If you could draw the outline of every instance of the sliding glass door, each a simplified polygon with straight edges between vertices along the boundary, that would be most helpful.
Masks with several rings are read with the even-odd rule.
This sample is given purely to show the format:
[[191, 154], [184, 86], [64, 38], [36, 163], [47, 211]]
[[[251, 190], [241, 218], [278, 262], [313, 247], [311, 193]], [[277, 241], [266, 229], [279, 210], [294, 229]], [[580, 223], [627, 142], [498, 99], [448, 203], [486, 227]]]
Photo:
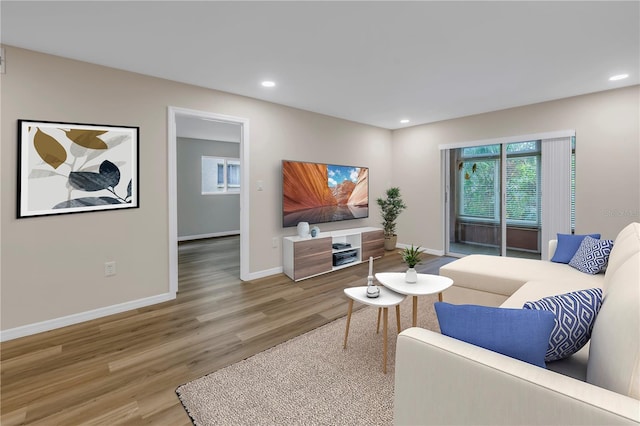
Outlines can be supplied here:
[[501, 256], [510, 256], [534, 258], [540, 259], [541, 247], [540, 243], [541, 215], [541, 181], [540, 176], [541, 141], [526, 141], [522, 142], [472, 146], [448, 150], [448, 217], [449, 221], [447, 252], [453, 255], [461, 255], [477, 253]]

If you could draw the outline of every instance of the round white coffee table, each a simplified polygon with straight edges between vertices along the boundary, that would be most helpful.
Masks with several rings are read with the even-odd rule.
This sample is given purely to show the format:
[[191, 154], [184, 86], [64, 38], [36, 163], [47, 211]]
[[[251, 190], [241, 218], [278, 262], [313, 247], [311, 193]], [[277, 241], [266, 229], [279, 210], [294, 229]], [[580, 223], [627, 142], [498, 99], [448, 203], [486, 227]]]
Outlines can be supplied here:
[[[376, 298], [370, 298], [366, 296], [367, 286], [361, 286], [359, 287], [353, 287], [344, 289], [344, 293], [350, 299], [349, 301], [344, 343], [343, 347], [346, 349], [351, 316], [354, 301], [379, 308], [382, 308], [383, 312], [383, 371], [386, 375], [387, 353], [387, 338], [388, 316], [388, 308], [396, 306], [396, 314], [398, 333], [401, 331], [400, 320], [400, 314], [399, 305], [407, 296], [395, 292], [383, 287], [378, 287], [380, 290], [380, 295]], [[378, 313], [378, 333], [379, 328], [380, 314], [380, 310]]]
[[407, 283], [405, 280], [405, 272], [385, 272], [374, 274], [377, 281], [394, 292], [406, 295], [413, 296], [413, 308], [412, 327], [417, 326], [417, 296], [426, 295], [438, 293], [439, 301], [442, 301], [442, 292], [448, 288], [453, 284], [453, 280], [447, 277], [437, 275], [425, 274], [417, 274], [418, 279], [416, 283]]

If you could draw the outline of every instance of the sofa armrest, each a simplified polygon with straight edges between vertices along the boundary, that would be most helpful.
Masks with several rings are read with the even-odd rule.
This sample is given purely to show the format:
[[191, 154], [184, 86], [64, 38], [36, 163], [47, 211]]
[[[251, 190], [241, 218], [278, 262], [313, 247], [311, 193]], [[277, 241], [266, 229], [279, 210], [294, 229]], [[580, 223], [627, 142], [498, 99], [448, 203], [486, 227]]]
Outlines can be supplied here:
[[547, 257], [549, 258], [545, 259], [550, 261], [553, 257], [557, 248], [557, 240], [555, 239], [551, 239], [553, 240], [549, 240], [548, 247], [548, 252]]
[[571, 425], [640, 424], [640, 401], [508, 357], [422, 328], [409, 328], [398, 336], [396, 355], [394, 409], [394, 425], [441, 424], [477, 425], [484, 424]]

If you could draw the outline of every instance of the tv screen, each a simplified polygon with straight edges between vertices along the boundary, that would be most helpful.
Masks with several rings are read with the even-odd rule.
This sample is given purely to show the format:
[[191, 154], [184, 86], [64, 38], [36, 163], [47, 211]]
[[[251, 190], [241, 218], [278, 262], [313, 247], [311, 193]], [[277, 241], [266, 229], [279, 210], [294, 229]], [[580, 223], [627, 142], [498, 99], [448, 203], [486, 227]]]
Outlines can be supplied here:
[[368, 218], [368, 168], [362, 167], [282, 160], [283, 190], [283, 227], [295, 226], [300, 222], [307, 222], [311, 224], [363, 218]]

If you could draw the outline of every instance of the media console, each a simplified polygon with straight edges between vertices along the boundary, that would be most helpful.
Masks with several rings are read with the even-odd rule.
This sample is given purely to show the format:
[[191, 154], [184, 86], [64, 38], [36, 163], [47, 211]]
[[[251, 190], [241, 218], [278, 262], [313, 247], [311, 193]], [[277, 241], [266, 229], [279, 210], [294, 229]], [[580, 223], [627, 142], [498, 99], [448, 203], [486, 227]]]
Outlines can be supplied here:
[[382, 229], [371, 227], [362, 227], [321, 233], [315, 238], [294, 236], [283, 238], [283, 271], [291, 280], [297, 281], [362, 263], [372, 257], [377, 258], [384, 255], [384, 234]]

